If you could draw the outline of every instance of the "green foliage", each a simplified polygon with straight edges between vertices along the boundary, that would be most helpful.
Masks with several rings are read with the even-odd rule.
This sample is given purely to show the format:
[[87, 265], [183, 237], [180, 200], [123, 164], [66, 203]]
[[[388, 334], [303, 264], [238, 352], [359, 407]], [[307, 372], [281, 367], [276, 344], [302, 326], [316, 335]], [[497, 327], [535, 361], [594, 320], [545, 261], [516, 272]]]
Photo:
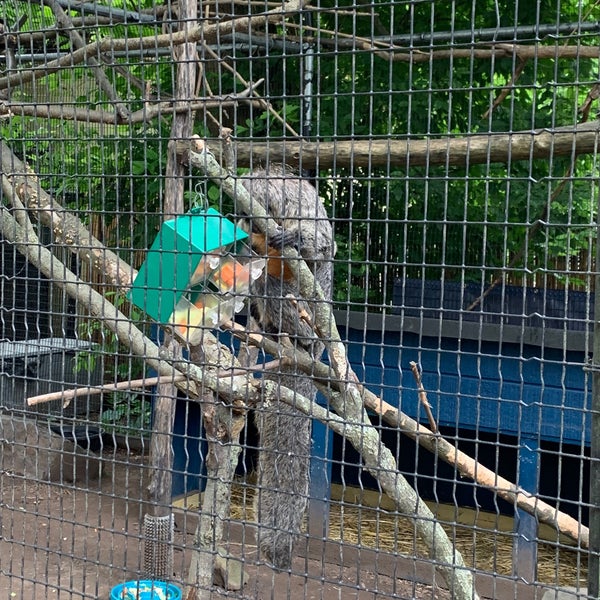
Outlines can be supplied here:
[[[590, 157], [577, 158], [570, 178], [571, 158], [558, 158], [471, 166], [467, 168], [440, 166], [416, 167], [405, 170], [356, 169], [347, 172], [337, 171], [331, 198], [335, 200], [335, 220], [339, 250], [335, 284], [336, 300], [361, 304], [390, 304], [394, 278], [414, 277], [490, 283], [501, 270], [514, 281], [525, 280], [538, 269], [552, 270], [553, 261], [563, 257], [567, 262], [591, 251], [590, 226], [596, 221], [595, 184], [597, 169]], [[512, 57], [439, 59], [421, 62], [396, 61], [391, 63], [368, 52], [347, 52], [319, 56], [319, 136], [326, 139], [341, 136], [460, 136], [470, 133], [525, 131], [573, 124], [579, 120], [578, 110], [597, 75], [598, 59], [558, 60], [530, 59], [514, 81], [518, 61]], [[562, 1], [558, 15], [556, 2], [519, 3], [517, 16], [514, 3], [507, 1], [460, 5], [450, 2], [425, 2], [412, 4], [378, 3], [373, 7], [381, 27], [395, 33], [414, 32], [446, 31], [542, 24], [597, 19], [590, 2]], [[320, 27], [340, 34], [372, 36], [370, 18], [357, 18], [352, 12], [323, 11], [318, 15]], [[350, 0], [324, 0], [322, 8], [352, 8]], [[509, 95], [491, 110], [504, 86], [511, 84]], [[597, 36], [577, 38], [577, 44], [598, 45]], [[438, 42], [434, 49], [448, 49], [450, 43]], [[566, 175], [570, 181], [562, 190], [561, 181]], [[545, 225], [531, 230], [540, 219]], [[562, 280], [558, 267], [554, 279]]]
[[53, 26], [54, 22], [54, 17], [50, 8], [39, 4], [14, 0], [4, 0], [2, 14], [4, 20], [12, 30], [17, 23], [21, 21], [20, 31], [30, 31], [41, 30]]
[[151, 430], [152, 414], [152, 405], [146, 394], [138, 394], [131, 392], [119, 392], [112, 394], [106, 395], [104, 399], [104, 406], [108, 407], [103, 410], [101, 418], [103, 426], [105, 432], [137, 437], [149, 434]]
[[[151, 426], [152, 406], [144, 392], [131, 391], [117, 392], [104, 395], [101, 419], [106, 432], [140, 435], [140, 431], [149, 431]], [[134, 380], [142, 377], [144, 370], [143, 359], [128, 354], [123, 356], [119, 355], [120, 344], [115, 334], [106, 328], [97, 320], [90, 319], [85, 321], [80, 321], [78, 334], [81, 339], [101, 340], [104, 372], [106, 381], [113, 382]], [[81, 352], [77, 354], [76, 370], [94, 371], [99, 357], [97, 352]], [[124, 296], [108, 292], [105, 294], [119, 308], [130, 308]], [[130, 307], [131, 319], [136, 322], [142, 317], [141, 312], [133, 306]]]

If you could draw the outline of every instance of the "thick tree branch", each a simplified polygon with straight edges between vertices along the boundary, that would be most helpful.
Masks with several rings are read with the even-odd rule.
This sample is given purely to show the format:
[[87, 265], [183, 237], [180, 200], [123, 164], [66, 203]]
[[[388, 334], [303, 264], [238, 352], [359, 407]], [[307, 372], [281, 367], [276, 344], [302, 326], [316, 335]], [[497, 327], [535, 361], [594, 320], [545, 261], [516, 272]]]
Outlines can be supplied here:
[[235, 145], [238, 165], [245, 166], [273, 162], [308, 168], [326, 169], [334, 166], [347, 168], [360, 167], [391, 167], [405, 169], [418, 166], [434, 166], [439, 165], [465, 167], [477, 164], [504, 163], [560, 156], [573, 157], [597, 152], [599, 148], [599, 121], [556, 128], [508, 133], [486, 133], [423, 139], [382, 139], [364, 140], [341, 139], [331, 142], [309, 142], [301, 140], [291, 140], [283, 142], [270, 141], [245, 143], [241, 141]]
[[63, 244], [72, 252], [91, 265], [94, 270], [102, 277], [103, 282], [112, 284], [125, 288], [129, 287], [136, 273], [128, 264], [107, 248], [96, 238], [92, 236], [76, 215], [60, 206], [55, 199], [42, 189], [37, 176], [30, 168], [14, 155], [10, 148], [4, 141], [0, 139], [0, 170], [9, 180], [16, 193], [28, 209], [31, 215], [53, 231], [54, 241]]
[[[556, 128], [508, 133], [485, 133], [443, 138], [413, 139], [375, 139], [371, 141], [339, 139], [333, 142], [309, 142], [301, 140], [290, 140], [283, 142], [249, 142], [239, 141], [236, 145], [237, 166], [246, 167], [273, 162], [308, 168], [328, 169], [334, 166], [346, 168], [361, 167], [388, 167], [404, 168], [441, 165], [463, 167], [478, 164], [497, 163], [512, 163], [518, 161], [562, 156], [573, 157], [597, 152], [600, 147], [598, 120], [585, 123]], [[54, 106], [38, 106], [34, 104], [0, 103], [0, 116], [11, 114], [104, 123], [115, 123], [115, 114], [106, 112]], [[193, 101], [186, 106], [164, 103], [133, 113], [129, 119], [132, 123], [145, 122], [156, 116], [227, 105], [265, 101], [246, 97], [249, 90], [244, 90], [241, 95]], [[180, 141], [176, 143], [178, 153], [188, 154], [189, 142]], [[221, 141], [211, 140], [211, 146], [218, 152]]]
[[[317, 50], [330, 51], [348, 51], [370, 53], [387, 62], [426, 63], [436, 60], [478, 59], [483, 60], [517, 59], [554, 60], [564, 59], [569, 60], [596, 59], [600, 58], [600, 52], [596, 45], [562, 44], [558, 41], [551, 43], [516, 44], [507, 42], [485, 42], [475, 43], [471, 48], [443, 47], [433, 47], [425, 49], [418, 47], [409, 48], [395, 44], [393, 40], [383, 38], [373, 39], [368, 37], [326, 29], [322, 27], [311, 27], [301, 23], [286, 23], [286, 29], [302, 29], [302, 35], [271, 35], [262, 39], [256, 35], [246, 41], [258, 45], [267, 45], [276, 42], [290, 44], [302, 45], [308, 44]], [[342, 12], [338, 6], [334, 8], [336, 14]], [[314, 32], [314, 35], [306, 35], [307, 32]], [[414, 41], [418, 41], [417, 33]], [[321, 6], [318, 10], [322, 12]]]

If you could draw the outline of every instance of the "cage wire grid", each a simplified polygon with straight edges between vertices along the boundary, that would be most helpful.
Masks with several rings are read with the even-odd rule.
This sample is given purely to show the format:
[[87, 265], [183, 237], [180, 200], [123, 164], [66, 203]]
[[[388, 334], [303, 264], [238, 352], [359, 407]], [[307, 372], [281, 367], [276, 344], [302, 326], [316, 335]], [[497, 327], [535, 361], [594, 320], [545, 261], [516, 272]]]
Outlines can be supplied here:
[[[132, 581], [154, 581], [158, 590], [186, 598], [512, 598], [599, 597], [597, 360], [594, 332], [598, 206], [597, 116], [600, 8], [592, 1], [522, 2], [236, 2], [26, 2], [11, 0], [0, 5], [0, 154], [2, 179], [0, 349], [0, 591], [9, 598], [122, 598]], [[325, 296], [319, 302], [312, 272]]]

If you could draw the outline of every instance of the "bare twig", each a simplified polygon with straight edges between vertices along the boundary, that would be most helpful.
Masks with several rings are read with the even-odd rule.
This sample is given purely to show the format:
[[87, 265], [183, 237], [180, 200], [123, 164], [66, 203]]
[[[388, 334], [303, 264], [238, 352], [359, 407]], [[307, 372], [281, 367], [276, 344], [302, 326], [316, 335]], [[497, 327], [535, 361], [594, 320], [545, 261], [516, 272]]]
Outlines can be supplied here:
[[[140, 389], [154, 386], [158, 384], [167, 382], [165, 377], [148, 377], [140, 379], [96, 386], [89, 386], [66, 390], [29, 397], [27, 401], [28, 406], [32, 406], [43, 403], [59, 400], [63, 400], [63, 407], [67, 407], [72, 399], [82, 396], [98, 395], [108, 393], [125, 390]], [[168, 382], [175, 383], [184, 381], [187, 377], [180, 375], [169, 379]]]
[[232, 368], [228, 370], [222, 370], [217, 373], [217, 377], [230, 377], [234, 376], [245, 375], [249, 372], [256, 373], [263, 373], [269, 371], [275, 371], [282, 367], [283, 361], [281, 360], [273, 360], [253, 366], [246, 366], [239, 368]]
[[582, 116], [581, 122], [587, 122], [589, 118], [590, 113], [593, 102], [600, 98], [600, 83], [595, 83], [590, 89], [582, 105], [578, 111]]
[[481, 119], [487, 119], [490, 114], [501, 104], [514, 88], [515, 84], [521, 75], [527, 63], [526, 59], [520, 57], [518, 65], [510, 80], [501, 90], [500, 94], [496, 98], [490, 108], [484, 112]]
[[575, 165], [572, 163], [567, 168], [559, 184], [552, 193], [549, 202], [544, 204], [538, 217], [526, 232], [520, 248], [513, 255], [510, 261], [506, 267], [498, 272], [494, 279], [481, 295], [474, 300], [466, 309], [466, 311], [472, 311], [498, 286], [504, 281], [505, 275], [517, 266], [521, 261], [525, 255], [533, 238], [542, 228], [546, 223], [547, 217], [551, 206], [567, 184], [571, 181], [571, 176]]
[[[260, 107], [266, 110], [290, 132], [293, 136], [298, 137], [298, 134], [272, 106], [268, 101], [261, 97], [255, 89], [253, 89], [253, 95], [258, 101]], [[232, 73], [237, 80], [248, 88], [251, 84], [242, 77], [237, 70], [226, 62], [221, 61], [220, 65], [226, 70]], [[204, 51], [216, 60], [220, 60], [220, 58], [212, 49], [205, 45]]]
[[317, 333], [318, 333], [315, 328], [312, 318], [308, 311], [299, 305], [298, 299], [291, 294], [286, 295], [286, 299], [290, 300], [294, 306], [297, 310], [300, 318], [308, 325]]
[[421, 404], [425, 409], [429, 422], [432, 433], [438, 433], [438, 428], [429, 403], [426, 392], [422, 384], [421, 373], [419, 368], [416, 362], [412, 361], [411, 360], [410, 365], [412, 373], [417, 385], [418, 397]]

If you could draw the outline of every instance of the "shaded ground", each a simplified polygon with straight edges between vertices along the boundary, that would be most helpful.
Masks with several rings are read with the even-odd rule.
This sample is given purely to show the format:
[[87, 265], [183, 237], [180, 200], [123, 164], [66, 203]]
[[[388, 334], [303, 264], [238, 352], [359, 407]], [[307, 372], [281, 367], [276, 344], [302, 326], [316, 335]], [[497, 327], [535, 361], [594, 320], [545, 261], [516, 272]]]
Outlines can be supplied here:
[[[44, 484], [25, 477], [3, 472], [0, 481], [1, 502], [0, 509], [0, 599], [21, 598], [30, 600], [80, 598], [109, 599], [112, 586], [124, 581], [137, 578], [143, 567], [142, 543], [140, 523], [144, 510], [141, 500], [149, 475], [139, 456], [131, 456], [119, 451], [105, 454], [105, 473], [101, 480], [72, 484]], [[290, 573], [275, 573], [267, 566], [260, 564], [252, 535], [239, 526], [231, 526], [229, 545], [232, 554], [244, 559], [249, 581], [241, 593], [215, 589], [211, 597], [262, 599], [344, 599], [368, 600], [378, 598], [450, 598], [446, 592], [391, 576], [397, 569], [389, 566], [377, 567], [377, 562], [362, 560], [360, 550], [349, 551], [330, 563], [322, 552], [321, 559], [297, 557]], [[183, 581], [189, 562], [189, 550], [192, 540], [190, 524], [182, 523], [179, 516], [175, 555], [175, 582]]]

